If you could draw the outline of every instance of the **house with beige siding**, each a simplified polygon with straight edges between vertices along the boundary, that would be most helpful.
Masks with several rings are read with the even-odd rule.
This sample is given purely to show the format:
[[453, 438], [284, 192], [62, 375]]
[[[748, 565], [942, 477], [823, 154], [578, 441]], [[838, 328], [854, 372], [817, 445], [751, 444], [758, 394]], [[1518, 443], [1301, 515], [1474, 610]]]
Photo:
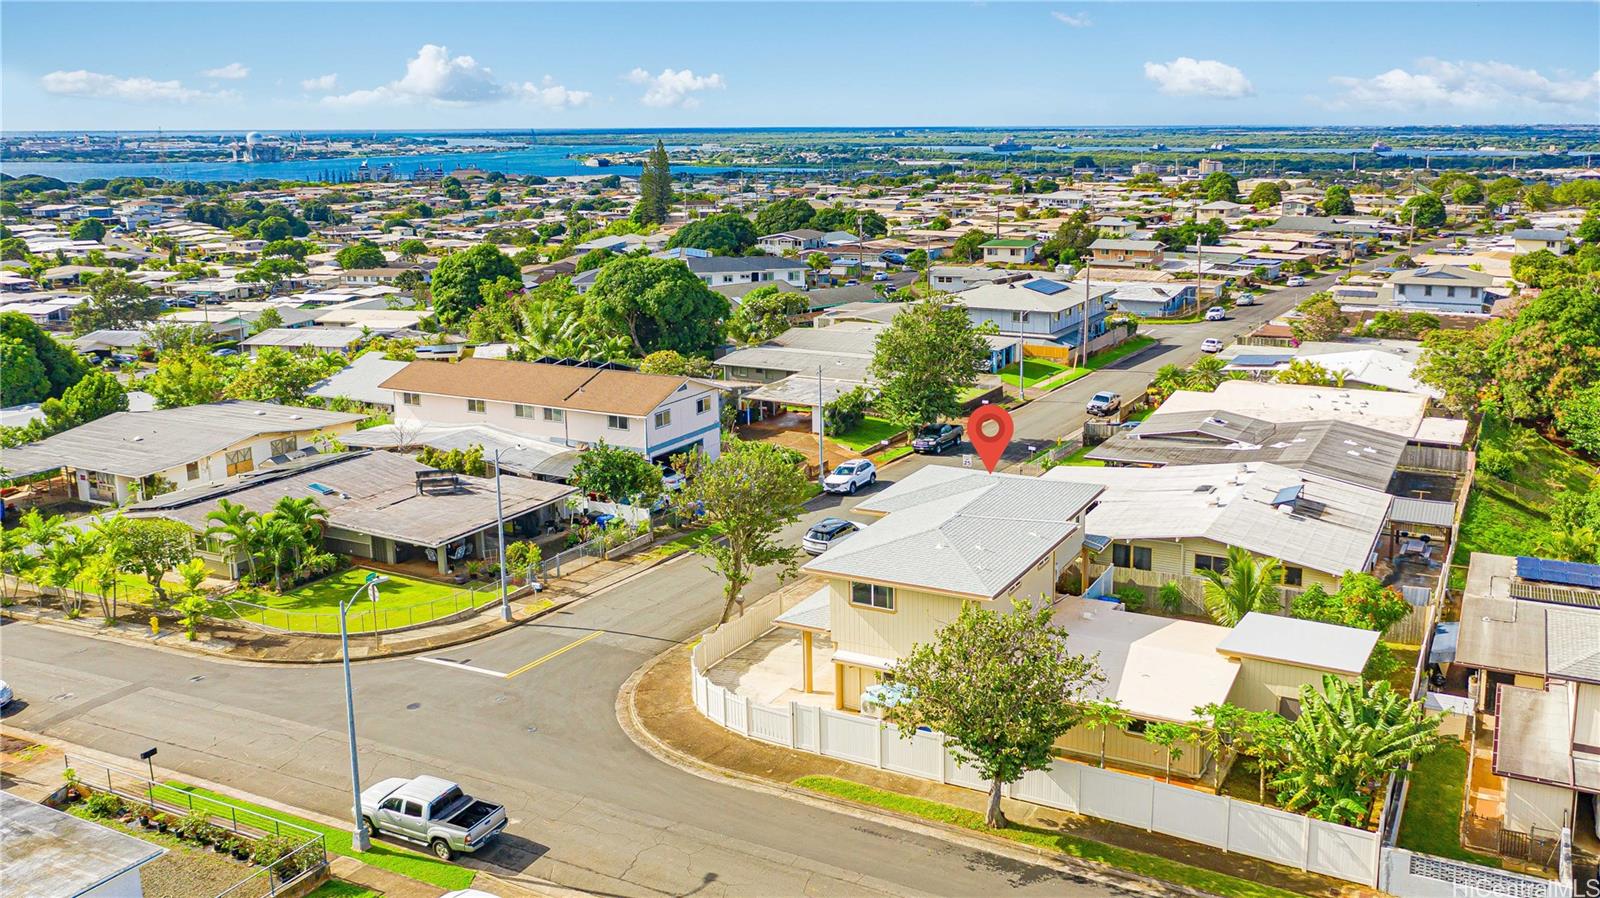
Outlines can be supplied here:
[[1088, 558], [1091, 577], [1111, 565], [1116, 583], [1150, 587], [1200, 576], [1202, 570], [1224, 571], [1229, 547], [1240, 547], [1258, 558], [1277, 558], [1284, 564], [1284, 586], [1296, 590], [1318, 584], [1333, 590], [1343, 572], [1370, 570], [1377, 559], [1377, 545], [1388, 518], [1392, 497], [1379, 489], [1358, 486], [1324, 474], [1262, 462], [1154, 468], [1059, 466], [1042, 475], [1044, 479], [1101, 487], [1105, 490], [1086, 522], [1101, 547]]

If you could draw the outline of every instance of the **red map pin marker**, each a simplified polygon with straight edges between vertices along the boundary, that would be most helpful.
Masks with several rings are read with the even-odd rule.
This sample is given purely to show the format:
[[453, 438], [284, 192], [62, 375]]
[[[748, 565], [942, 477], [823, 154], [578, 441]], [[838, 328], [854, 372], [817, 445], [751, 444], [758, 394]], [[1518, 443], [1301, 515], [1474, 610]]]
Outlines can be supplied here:
[[990, 404], [980, 406], [969, 416], [966, 427], [967, 436], [989, 472], [993, 473], [1013, 435], [1014, 423], [1008, 411], [1001, 406]]

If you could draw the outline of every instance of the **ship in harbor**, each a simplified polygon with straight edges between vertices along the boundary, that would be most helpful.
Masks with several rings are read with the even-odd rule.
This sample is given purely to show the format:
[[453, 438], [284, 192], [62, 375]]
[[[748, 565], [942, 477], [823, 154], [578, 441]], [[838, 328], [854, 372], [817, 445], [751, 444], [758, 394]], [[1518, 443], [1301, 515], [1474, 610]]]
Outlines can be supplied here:
[[1169, 149], [1166, 144], [1157, 142], [1150, 145], [1147, 149], [1152, 152], [1161, 152], [1166, 151]]
[[1224, 142], [1219, 141], [1213, 143], [1209, 146], [1209, 150], [1214, 151], [1230, 151], [1235, 149], [1234, 145]]
[[991, 145], [991, 149], [997, 152], [1012, 152], [1023, 151], [1032, 149], [1032, 145], [1019, 142], [1012, 136], [1008, 136], [1003, 140], [998, 143]]
[[1370, 149], [1374, 153], [1382, 153], [1390, 151], [1392, 147], [1386, 143], [1380, 140], [1376, 140], [1372, 142]]

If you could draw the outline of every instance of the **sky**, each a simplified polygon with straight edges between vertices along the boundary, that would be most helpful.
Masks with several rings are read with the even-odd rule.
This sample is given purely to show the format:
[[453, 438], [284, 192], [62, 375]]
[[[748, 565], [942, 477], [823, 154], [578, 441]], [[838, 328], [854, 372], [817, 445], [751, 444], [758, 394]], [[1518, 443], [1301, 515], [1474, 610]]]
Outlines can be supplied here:
[[1600, 2], [1074, 3], [984, 2], [465, 3], [387, 2], [37, 3], [0, 3], [0, 130], [536, 129], [893, 125], [915, 126], [1600, 124]]

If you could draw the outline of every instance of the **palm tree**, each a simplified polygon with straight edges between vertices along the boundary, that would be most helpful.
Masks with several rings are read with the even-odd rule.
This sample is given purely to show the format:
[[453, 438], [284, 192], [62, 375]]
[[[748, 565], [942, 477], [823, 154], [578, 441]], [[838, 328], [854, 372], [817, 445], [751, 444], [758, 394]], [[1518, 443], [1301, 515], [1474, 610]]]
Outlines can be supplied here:
[[62, 516], [56, 514], [45, 518], [35, 507], [21, 518], [21, 527], [30, 544], [42, 551], [48, 546], [66, 537], [67, 527]]
[[1190, 366], [1184, 378], [1184, 389], [1207, 392], [1213, 392], [1222, 381], [1229, 378], [1225, 372], [1226, 362], [1214, 355], [1207, 355], [1198, 359]]
[[1593, 528], [1587, 527], [1554, 528], [1540, 535], [1535, 544], [1534, 551], [1538, 555], [1558, 560], [1591, 563], [1600, 558], [1600, 534]]
[[[322, 530], [327, 518], [327, 511], [312, 497], [293, 498], [285, 496], [277, 502], [270, 516], [287, 520], [300, 528], [303, 534], [304, 547], [313, 551], [321, 545]], [[295, 569], [298, 570], [301, 564], [300, 553], [297, 549], [294, 558]]]
[[[82, 599], [82, 586], [79, 579], [85, 568], [85, 547], [76, 540], [62, 538], [49, 544], [41, 550], [46, 583], [54, 589], [61, 602], [63, 610], [69, 618], [76, 618], [81, 611]], [[70, 588], [72, 597], [68, 593]]]
[[306, 545], [303, 526], [287, 518], [272, 514], [263, 517], [255, 533], [257, 547], [264, 559], [272, 563], [275, 591], [282, 592], [282, 570], [286, 562], [296, 560]]
[[1154, 376], [1150, 385], [1148, 391], [1157, 402], [1163, 401], [1178, 390], [1183, 388], [1186, 374], [1183, 368], [1175, 364], [1167, 364], [1160, 367]]
[[258, 533], [260, 514], [243, 505], [224, 498], [219, 500], [217, 508], [206, 515], [206, 520], [218, 522], [206, 528], [202, 535], [207, 539], [220, 535], [228, 536], [230, 544], [245, 551], [251, 574], [256, 572], [255, 544]]
[[1245, 615], [1253, 611], [1272, 612], [1279, 606], [1279, 590], [1283, 577], [1282, 563], [1276, 558], [1265, 558], [1258, 561], [1247, 551], [1238, 547], [1229, 547], [1226, 571], [1221, 573], [1206, 568], [1199, 572], [1207, 581], [1204, 586], [1204, 605], [1216, 624], [1229, 627], [1236, 626]]
[[2, 592], [8, 597], [14, 597], [19, 594], [22, 580], [38, 567], [39, 561], [37, 557], [27, 551], [31, 541], [21, 527], [8, 530], [0, 529], [0, 570], [10, 582]]

